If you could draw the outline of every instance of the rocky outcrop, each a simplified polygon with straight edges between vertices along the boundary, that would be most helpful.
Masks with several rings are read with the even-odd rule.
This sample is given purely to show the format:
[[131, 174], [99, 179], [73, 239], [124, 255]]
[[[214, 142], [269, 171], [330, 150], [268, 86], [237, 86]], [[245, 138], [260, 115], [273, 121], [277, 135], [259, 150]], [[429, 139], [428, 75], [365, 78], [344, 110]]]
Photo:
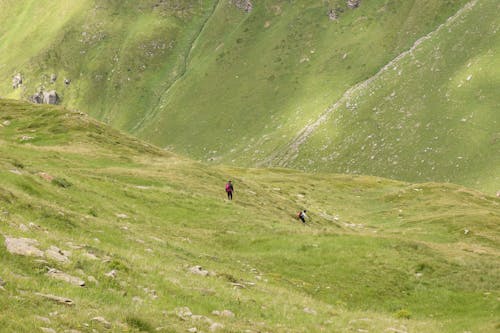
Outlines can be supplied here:
[[358, 8], [360, 6], [361, 0], [347, 0], [347, 6], [352, 9]]
[[21, 86], [23, 82], [22, 75], [19, 73], [15, 75], [12, 80], [12, 85], [13, 89], [16, 89], [20, 87], [18, 86]]
[[46, 104], [52, 104], [54, 105], [59, 103], [59, 97], [56, 91], [54, 90], [46, 92], [43, 93], [43, 103]]
[[52, 90], [47, 92], [41, 90], [31, 96], [30, 101], [36, 104], [52, 104], [54, 105], [59, 103], [59, 97], [56, 91]]
[[238, 8], [248, 13], [252, 11], [253, 7], [253, 6], [250, 0], [231, 0], [232, 3]]

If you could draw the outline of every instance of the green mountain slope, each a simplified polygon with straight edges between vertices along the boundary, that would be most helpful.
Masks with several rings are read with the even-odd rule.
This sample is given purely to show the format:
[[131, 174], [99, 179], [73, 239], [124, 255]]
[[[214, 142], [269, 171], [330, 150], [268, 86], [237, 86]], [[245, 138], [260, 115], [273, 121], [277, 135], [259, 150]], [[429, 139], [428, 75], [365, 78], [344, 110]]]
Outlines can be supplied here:
[[[269, 165], [328, 171], [371, 174], [413, 181], [450, 181], [489, 191], [498, 189], [498, 97], [494, 92], [498, 83], [498, 20], [495, 16], [498, 6], [495, 0], [459, 1], [411, 0], [362, 1], [357, 9], [348, 8], [345, 1], [302, 1], [298, 3], [276, 0], [254, 2], [250, 13], [235, 6], [238, 1], [78, 1], [40, 1], [22, 2], [3, 0], [0, 4], [0, 95], [26, 99], [40, 87], [57, 90], [65, 107], [84, 111], [97, 118], [155, 144], [201, 160], [244, 166]], [[19, 71], [25, 79], [21, 89], [12, 90], [11, 79]], [[331, 21], [327, 13], [333, 8], [339, 16], [337, 20]], [[388, 64], [396, 64], [398, 71], [384, 70]], [[55, 83], [50, 83], [51, 74], [58, 74]], [[328, 119], [314, 126], [325, 113]], [[72, 79], [67, 87], [63, 78]], [[351, 106], [345, 111], [347, 101]]]
[[380, 175], [391, 178], [413, 180], [437, 180], [460, 183], [489, 190], [494, 193], [500, 185], [500, 115], [498, 111], [500, 103], [496, 89], [500, 83], [500, 59], [498, 55], [500, 39], [497, 33], [499, 20], [495, 14], [499, 4], [494, 1], [478, 1], [472, 3], [460, 17], [447, 23], [375, 76], [349, 92], [325, 113], [321, 123], [311, 124], [312, 129], [306, 135], [303, 131], [296, 141], [284, 148], [277, 158], [279, 164], [312, 170], [323, 170]]
[[[48, 327], [60, 332], [75, 330], [82, 332], [109, 331], [182, 332], [194, 327], [201, 331], [240, 332], [246, 331], [297, 332], [393, 331], [416, 332], [493, 332], [498, 329], [500, 200], [477, 191], [454, 185], [433, 183], [413, 184], [366, 176], [311, 174], [281, 169], [243, 169], [209, 166], [184, 159], [120, 133], [80, 113], [52, 107], [0, 100], [0, 325], [0, 332], [32, 332]], [[35, 257], [13, 254], [6, 247], [12, 239], [36, 239]], [[236, 185], [235, 201], [226, 202], [223, 185], [230, 176]], [[302, 226], [292, 215], [302, 207], [308, 208], [311, 219]], [[84, 288], [56, 278], [61, 271], [85, 282]], [[74, 305], [63, 305], [48, 299], [46, 294], [69, 298]], [[196, 264], [214, 273], [206, 276], [190, 273]]]

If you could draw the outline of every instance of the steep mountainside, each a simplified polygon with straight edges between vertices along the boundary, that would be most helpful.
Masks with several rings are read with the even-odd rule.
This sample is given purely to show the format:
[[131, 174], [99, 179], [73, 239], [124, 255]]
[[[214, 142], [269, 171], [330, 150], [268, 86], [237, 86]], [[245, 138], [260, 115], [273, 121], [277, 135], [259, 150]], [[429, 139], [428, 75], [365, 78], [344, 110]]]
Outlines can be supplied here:
[[[493, 332], [498, 331], [500, 199], [459, 186], [435, 183], [413, 184], [363, 176], [309, 174], [283, 169], [244, 169], [211, 167], [184, 159], [120, 133], [79, 112], [0, 99], [0, 332], [104, 332], [183, 332], [187, 331], [246, 332], [464, 332]], [[236, 190], [233, 202], [225, 201], [224, 183], [229, 176], [234, 180]], [[311, 217], [304, 226], [294, 218], [295, 211], [306, 206]]]
[[[328, 171], [371, 174], [413, 181], [449, 181], [491, 191], [499, 188], [499, 95], [495, 93], [499, 80], [498, 0], [453, 1], [423, 0], [346, 1], [342, 0], [292, 2], [281, 0], [251, 1], [97, 1], [25, 1], [1, 0], [0, 7], [0, 95], [28, 99], [41, 85], [47, 90], [56, 89], [63, 105], [84, 111], [112, 125], [156, 144], [200, 160], [244, 166], [268, 165], [300, 168], [311, 171]], [[22, 87], [13, 90], [10, 81], [19, 72], [23, 77]], [[51, 84], [52, 73], [58, 76]]]

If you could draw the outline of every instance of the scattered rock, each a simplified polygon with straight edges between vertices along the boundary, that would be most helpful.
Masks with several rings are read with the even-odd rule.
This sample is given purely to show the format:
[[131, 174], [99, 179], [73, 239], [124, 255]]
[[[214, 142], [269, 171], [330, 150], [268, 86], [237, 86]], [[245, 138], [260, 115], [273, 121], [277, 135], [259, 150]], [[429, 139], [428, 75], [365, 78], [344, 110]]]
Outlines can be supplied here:
[[34, 318], [39, 321], [43, 322], [47, 324], [50, 324], [51, 322], [49, 318], [36, 315], [35, 314]]
[[230, 284], [236, 289], [244, 289], [247, 287], [244, 284], [231, 282]]
[[84, 254], [83, 252], [83, 256], [87, 258], [87, 259], [94, 260], [99, 260], [99, 258], [95, 255], [94, 254], [89, 252], [85, 252]]
[[42, 91], [38, 91], [38, 92], [32, 95], [30, 99], [31, 101], [32, 102], [36, 104], [43, 104], [44, 98], [43, 93]]
[[217, 311], [219, 310], [214, 310], [213, 312], [212, 310], [212, 314], [217, 316], [224, 317], [233, 317], [235, 316], [233, 312], [229, 310]]
[[77, 277], [72, 276], [68, 274], [53, 268], [52, 268], [48, 271], [47, 275], [52, 278], [59, 280], [64, 281], [71, 284], [82, 287], [85, 286], [85, 281], [84, 281]]
[[47, 181], [50, 182], [55, 178], [49, 174], [45, 172], [40, 172], [39, 171], [38, 176]]
[[98, 284], [98, 283], [97, 279], [93, 276], [92, 277], [91, 275], [87, 277], [87, 280], [92, 283], [97, 284]]
[[64, 79], [64, 84], [67, 86], [69, 86], [71, 82], [71, 80], [67, 78]]
[[21, 86], [23, 82], [22, 75], [19, 73], [15, 75], [12, 80], [12, 85], [13, 89], [16, 89], [20, 87], [18, 86]]
[[47, 250], [45, 252], [46, 257], [57, 261], [63, 263], [69, 263], [70, 261], [65, 252], [62, 251], [58, 248], [54, 246], [49, 246], [51, 247]]
[[250, 0], [231, 0], [232, 3], [238, 8], [248, 13], [252, 11], [253, 7], [253, 6]]
[[187, 331], [191, 333], [197, 333], [198, 331], [199, 330], [195, 327], [191, 327], [193, 328], [189, 328]]
[[100, 324], [104, 327], [108, 329], [112, 328], [111, 327], [111, 323], [107, 321], [104, 317], [99, 316], [91, 319], [92, 322], [96, 322]]
[[119, 213], [115, 214], [117, 218], [123, 219], [127, 219], [129, 218], [128, 215], [122, 213]]
[[27, 256], [43, 257], [44, 255], [42, 251], [36, 247], [39, 242], [33, 239], [25, 238], [13, 238], [5, 237], [5, 243], [8, 253]]
[[210, 331], [213, 332], [217, 331], [224, 328], [225, 327], [221, 324], [216, 322], [212, 324], [211, 324], [209, 328]]
[[117, 271], [115, 270], [111, 270], [111, 271], [105, 274], [108, 277], [113, 278], [113, 279], [117, 277]]
[[497, 190], [496, 196], [500, 198], [500, 189], [498, 192]]
[[19, 226], [19, 229], [23, 232], [28, 232], [29, 230], [29, 228], [24, 224], [22, 222]]
[[57, 333], [54, 329], [50, 328], [42, 327], [40, 327], [41, 331], [45, 333]]
[[26, 135], [22, 135], [20, 138], [20, 141], [24, 142], [25, 141], [29, 141], [33, 139], [34, 139], [34, 137]]
[[212, 272], [204, 269], [200, 266], [198, 265], [190, 268], [189, 271], [194, 274], [204, 276], [214, 276], [216, 275], [215, 272]]
[[7, 120], [6, 120], [1, 123], [5, 126], [10, 126], [11, 125], [11, 121]]
[[307, 307], [306, 306], [303, 310], [305, 313], [313, 315], [315, 315], [318, 313], [315, 310]]
[[352, 9], [358, 8], [360, 6], [361, 0], [347, 0], [347, 6]]
[[471, 231], [469, 229], [464, 229], [464, 234], [466, 235]]
[[6, 283], [1, 277], [0, 279], [0, 287], [2, 287], [6, 285]]
[[54, 73], [52, 74], [51, 74], [50, 78], [50, 82], [53, 83], [55, 83], [57, 79], [57, 75]]
[[59, 103], [59, 97], [56, 91], [54, 90], [50, 90], [52, 91], [44, 92], [43, 95], [43, 103], [46, 104], [52, 104], [54, 105]]
[[48, 294], [36, 293], [34, 294], [36, 295], [46, 299], [53, 301], [57, 303], [70, 306], [74, 305], [74, 303], [72, 299], [57, 296]]
[[333, 9], [330, 9], [328, 13], [328, 16], [330, 20], [334, 21], [338, 19], [339, 17], [338, 13]]
[[176, 316], [183, 320], [188, 320], [186, 319], [190, 317], [193, 315], [191, 311], [188, 307], [181, 307], [175, 309]]

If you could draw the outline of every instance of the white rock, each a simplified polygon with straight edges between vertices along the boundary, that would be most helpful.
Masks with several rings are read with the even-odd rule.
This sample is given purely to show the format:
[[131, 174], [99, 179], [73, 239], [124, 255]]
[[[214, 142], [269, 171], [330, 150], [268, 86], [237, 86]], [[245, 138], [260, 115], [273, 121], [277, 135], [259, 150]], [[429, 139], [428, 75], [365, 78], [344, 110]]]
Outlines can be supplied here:
[[49, 258], [57, 261], [63, 263], [69, 263], [70, 261], [69, 259], [58, 247], [54, 246], [50, 246], [48, 250], [45, 251], [45, 255]]
[[196, 327], [191, 327], [193, 328], [189, 328], [187, 331], [191, 333], [197, 333], [198, 331]]
[[97, 322], [104, 326], [106, 328], [111, 328], [111, 323], [107, 321], [104, 317], [98, 316], [91, 319], [92, 322]]
[[209, 330], [212, 332], [214, 332], [224, 328], [225, 327], [221, 324], [216, 322], [211, 325], [210, 324]]
[[71, 284], [82, 287], [85, 286], [85, 281], [77, 277], [75, 277], [53, 268], [48, 271], [47, 275], [52, 278], [59, 280], [64, 281]]
[[41, 327], [40, 326], [40, 330], [45, 333], [58, 333], [53, 329], [51, 328]]
[[33, 239], [25, 238], [13, 238], [5, 237], [5, 243], [8, 253], [15, 254], [27, 256], [44, 257], [44, 253], [36, 247], [39, 242]]
[[318, 313], [315, 310], [307, 307], [306, 306], [303, 310], [305, 313], [313, 315], [315, 315]]
[[113, 278], [113, 279], [117, 277], [117, 271], [115, 270], [111, 270], [111, 271], [105, 274], [108, 277]]

